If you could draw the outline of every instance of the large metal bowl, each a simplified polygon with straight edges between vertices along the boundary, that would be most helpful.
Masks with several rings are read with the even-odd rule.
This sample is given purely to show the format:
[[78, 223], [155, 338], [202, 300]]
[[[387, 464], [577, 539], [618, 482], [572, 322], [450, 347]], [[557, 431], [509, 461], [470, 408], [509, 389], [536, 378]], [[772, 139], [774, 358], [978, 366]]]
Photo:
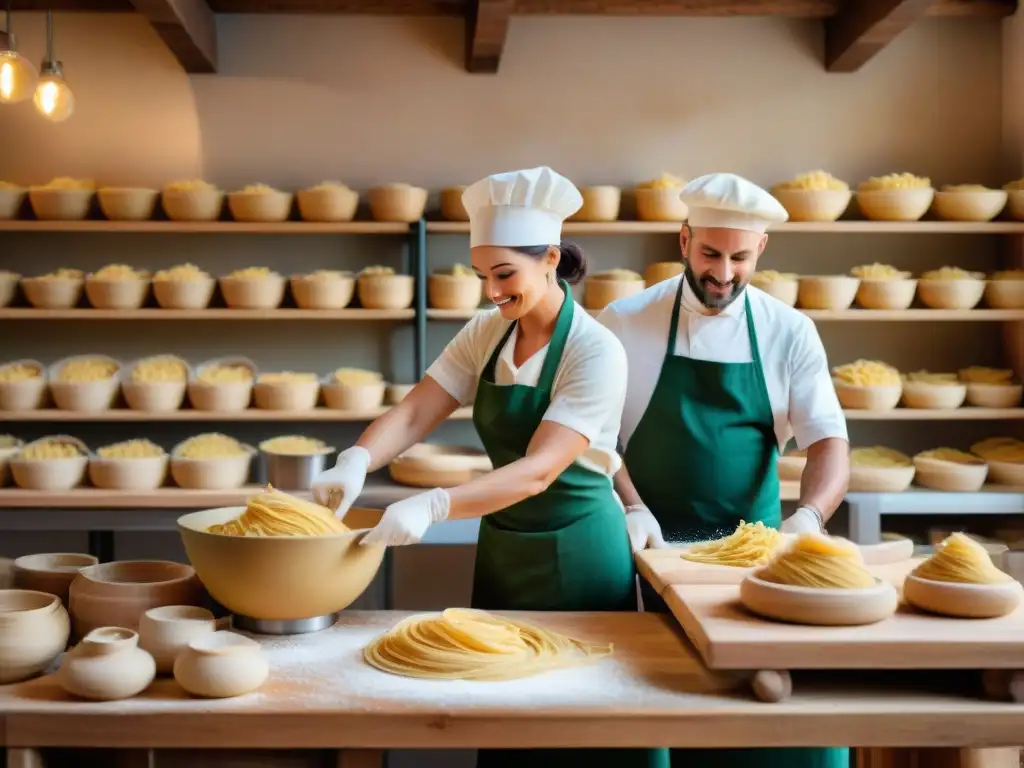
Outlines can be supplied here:
[[353, 530], [348, 533], [313, 537], [242, 537], [208, 533], [207, 527], [235, 519], [245, 511], [244, 506], [209, 509], [187, 514], [178, 519], [178, 528], [190, 562], [209, 593], [215, 600], [233, 613], [260, 620], [289, 621], [329, 615], [345, 609], [364, 592], [374, 578], [381, 564], [385, 550], [383, 545], [364, 546], [359, 543], [360, 538], [379, 521], [383, 511], [354, 507], [346, 514], [345, 523]]

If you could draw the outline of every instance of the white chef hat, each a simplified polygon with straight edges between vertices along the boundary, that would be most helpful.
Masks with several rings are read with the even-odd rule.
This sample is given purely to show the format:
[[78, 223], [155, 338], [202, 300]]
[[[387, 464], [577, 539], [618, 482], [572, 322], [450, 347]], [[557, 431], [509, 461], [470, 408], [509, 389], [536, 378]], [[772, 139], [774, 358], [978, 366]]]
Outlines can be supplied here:
[[680, 198], [689, 207], [688, 222], [691, 227], [713, 227], [746, 230], [763, 234], [774, 223], [786, 222], [788, 213], [778, 200], [759, 186], [737, 175], [729, 173], [714, 173], [702, 176], [689, 182], [682, 190]]
[[573, 183], [550, 168], [543, 166], [534, 168], [494, 174], [472, 184], [463, 192], [462, 201], [470, 219], [470, 247], [483, 245], [513, 247], [537, 245], [555, 245], [560, 244], [562, 221], [580, 209], [583, 203], [582, 195]]

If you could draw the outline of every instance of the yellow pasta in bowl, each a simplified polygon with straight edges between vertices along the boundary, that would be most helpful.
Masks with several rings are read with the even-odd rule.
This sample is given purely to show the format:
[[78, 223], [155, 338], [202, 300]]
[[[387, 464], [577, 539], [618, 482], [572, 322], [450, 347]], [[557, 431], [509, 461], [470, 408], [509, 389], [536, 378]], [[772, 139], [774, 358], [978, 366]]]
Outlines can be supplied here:
[[979, 304], [984, 294], [986, 286], [984, 273], [967, 271], [957, 267], [945, 266], [938, 269], [927, 271], [921, 275], [918, 285], [918, 294], [925, 305], [933, 309], [943, 309], [964, 310], [971, 309]]
[[973, 454], [950, 447], [941, 447], [920, 452], [913, 457], [916, 473], [915, 478], [918, 484], [934, 490], [953, 492], [978, 492], [987, 480], [988, 468], [985, 460]]
[[342, 183], [335, 181], [326, 181], [296, 192], [296, 198], [299, 214], [303, 220], [313, 222], [335, 222], [350, 221], [354, 219], [358, 206], [359, 194]]
[[283, 276], [267, 267], [246, 267], [219, 278], [218, 282], [225, 302], [229, 309], [265, 310], [276, 309], [283, 303], [288, 284]]
[[227, 196], [229, 209], [234, 219], [239, 222], [284, 222], [290, 217], [293, 198], [293, 193], [281, 191], [262, 183], [255, 183], [231, 192]]
[[[12, 272], [8, 270], [0, 270], [0, 308], [9, 306], [14, 299], [21, 276], [17, 273]], [[2, 194], [2, 189], [0, 189], [0, 194]], [[0, 206], [2, 206], [2, 201], [0, 201]], [[3, 216], [0, 216], [1, 221]]]
[[902, 401], [907, 408], [949, 410], [958, 408], [963, 405], [967, 392], [967, 385], [960, 382], [956, 373], [933, 373], [924, 370], [902, 374]]
[[481, 302], [483, 282], [472, 268], [462, 264], [454, 264], [452, 267], [432, 273], [428, 278], [427, 286], [429, 307], [446, 310], [475, 310]]
[[757, 270], [752, 276], [750, 280], [751, 285], [781, 301], [788, 306], [792, 307], [796, 305], [798, 299], [799, 285], [798, 275], [794, 273], [786, 273], [773, 270]]
[[822, 170], [817, 170], [798, 175], [773, 187], [771, 193], [786, 208], [790, 220], [795, 222], [832, 221], [839, 219], [848, 207], [852, 196], [848, 183]]
[[985, 300], [989, 307], [996, 309], [1019, 309], [1024, 308], [1024, 269], [995, 271], [987, 280], [984, 296]]
[[96, 190], [95, 181], [88, 179], [76, 179], [69, 177], [56, 177], [45, 185], [29, 187], [28, 197], [37, 220], [82, 220], [88, 217]]
[[884, 446], [854, 447], [850, 453], [850, 476], [848, 487], [850, 492], [875, 492], [896, 493], [904, 491], [912, 484], [916, 471], [914, 464], [910, 457], [896, 450]]
[[855, 277], [844, 275], [801, 275], [799, 281], [797, 304], [803, 309], [835, 311], [846, 310], [851, 306], [856, 296], [860, 281]]
[[1007, 204], [1008, 194], [1007, 190], [989, 188], [978, 184], [961, 184], [957, 185], [944, 185], [934, 196], [934, 210], [938, 217], [946, 220], [957, 221], [984, 222], [990, 221], [998, 216]]
[[254, 448], [222, 433], [213, 432], [196, 435], [176, 445], [171, 451], [170, 468], [171, 475], [177, 485], [184, 488], [215, 490], [238, 488], [244, 485], [249, 476], [252, 460], [256, 452]]
[[97, 309], [111, 309], [115, 310], [136, 309], [144, 304], [148, 295], [150, 284], [150, 275], [145, 270], [137, 270], [125, 264], [109, 264], [85, 277], [85, 293], [90, 304]]
[[917, 221], [925, 215], [932, 204], [935, 192], [930, 179], [909, 173], [893, 173], [868, 179], [859, 185], [856, 194], [856, 201], [861, 212], [868, 220], [885, 221]]
[[1011, 613], [1019, 607], [1024, 597], [1024, 589], [1019, 582], [995, 566], [983, 545], [961, 532], [950, 535], [939, 544], [932, 555], [913, 570], [906, 578], [903, 589], [904, 597], [909, 604], [923, 611], [961, 618], [996, 618]]
[[165, 354], [143, 358], [125, 367], [121, 373], [122, 380], [121, 387], [127, 404], [130, 409], [152, 412], [166, 412], [179, 410], [185, 398], [190, 371], [187, 361], [174, 355]]
[[316, 270], [310, 273], [292, 275], [290, 279], [291, 291], [297, 305], [300, 309], [323, 310], [331, 310], [342, 309], [348, 306], [354, 297], [356, 277], [353, 272], [342, 270]]
[[388, 388], [381, 372], [357, 368], [343, 367], [337, 369], [323, 380], [321, 387], [326, 408], [365, 413], [374, 411], [382, 406]]
[[219, 220], [223, 208], [224, 192], [214, 185], [201, 179], [189, 179], [169, 182], [164, 187], [161, 193], [161, 202], [165, 212], [170, 220], [192, 222]]
[[57, 408], [64, 410], [86, 412], [94, 412], [107, 410], [113, 406], [120, 389], [119, 373], [121, 369], [120, 363], [106, 355], [79, 355], [70, 357], [53, 364], [48, 372], [49, 388]]
[[967, 386], [966, 402], [977, 407], [1010, 408], [1018, 406], [1024, 399], [1024, 385], [1017, 381], [1013, 370], [978, 366], [973, 366], [959, 370], [959, 377]]
[[685, 221], [688, 216], [688, 206], [679, 198], [687, 181], [669, 173], [663, 173], [656, 178], [638, 184], [634, 191], [637, 216], [642, 221]]
[[209, 273], [190, 263], [185, 263], [155, 272], [152, 282], [154, 296], [159, 306], [164, 309], [204, 309], [210, 304], [217, 282]]
[[320, 391], [320, 381], [317, 373], [284, 371], [278, 372], [263, 373], [258, 376], [253, 391], [256, 408], [279, 411], [290, 411], [311, 410], [316, 407]]
[[101, 211], [106, 218], [113, 221], [145, 221], [152, 218], [160, 193], [155, 189], [132, 187], [118, 187], [102, 186], [97, 191], [97, 197]]
[[361, 270], [356, 281], [356, 292], [361, 306], [366, 309], [383, 310], [397, 310], [408, 309], [412, 304], [415, 294], [415, 281], [412, 275], [398, 274], [392, 268], [380, 265], [371, 265]]
[[187, 384], [187, 395], [193, 408], [204, 411], [235, 412], [247, 409], [251, 402], [255, 379], [258, 375], [258, 370], [254, 362], [248, 358], [236, 356], [212, 360], [199, 365]]
[[15, 484], [22, 489], [45, 491], [65, 491], [80, 485], [85, 477], [91, 452], [80, 439], [66, 435], [51, 435], [42, 437], [23, 446], [19, 452], [9, 459], [9, 467]]
[[859, 359], [853, 362], [833, 367], [832, 376], [838, 399], [844, 408], [870, 410], [892, 410], [897, 406], [902, 395], [903, 382], [898, 369], [883, 362], [863, 359]]
[[84, 275], [82, 270], [62, 268], [43, 275], [31, 277], [23, 277], [20, 284], [27, 301], [36, 309], [68, 309], [77, 305], [82, 295], [84, 283]]
[[997, 485], [1024, 486], [1024, 442], [1011, 437], [998, 437], [979, 441], [971, 446], [971, 452], [985, 460], [989, 468], [987, 481]]
[[417, 221], [423, 216], [429, 194], [427, 189], [404, 183], [392, 183], [372, 188], [368, 191], [367, 200], [372, 218], [376, 221], [410, 223]]
[[127, 491], [153, 490], [163, 485], [167, 476], [169, 457], [163, 448], [147, 439], [132, 439], [101, 447], [90, 460], [88, 470], [90, 481], [98, 488]]
[[237, 519], [211, 525], [206, 530], [210, 533], [228, 536], [274, 537], [319, 536], [350, 533], [350, 529], [327, 508], [315, 503], [275, 489], [269, 483], [266, 490], [250, 498], [242, 514]]
[[42, 408], [46, 401], [47, 389], [46, 368], [41, 362], [29, 359], [12, 360], [0, 366], [0, 411], [27, 411]]
[[876, 262], [852, 267], [850, 274], [860, 280], [856, 296], [857, 304], [865, 309], [886, 310], [900, 310], [909, 308], [912, 304], [917, 291], [917, 280], [913, 279], [910, 272], [899, 270], [891, 265]]
[[0, 220], [10, 220], [18, 218], [20, 212], [27, 194], [27, 189], [15, 183], [0, 180]]
[[745, 577], [740, 586], [740, 603], [750, 611], [765, 618], [793, 623], [819, 625], [858, 625], [875, 623], [891, 616], [898, 606], [898, 595], [893, 585], [876, 577], [866, 568], [859, 548], [851, 542], [822, 533], [804, 533], [798, 535], [775, 554], [768, 564]]

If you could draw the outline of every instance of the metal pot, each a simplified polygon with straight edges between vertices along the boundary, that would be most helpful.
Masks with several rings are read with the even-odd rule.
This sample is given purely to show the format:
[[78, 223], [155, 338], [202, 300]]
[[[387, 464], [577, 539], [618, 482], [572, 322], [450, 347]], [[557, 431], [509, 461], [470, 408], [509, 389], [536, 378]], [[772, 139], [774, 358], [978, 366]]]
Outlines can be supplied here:
[[292, 455], [262, 452], [263, 473], [267, 483], [283, 491], [310, 490], [315, 477], [325, 469], [330, 452], [311, 455]]

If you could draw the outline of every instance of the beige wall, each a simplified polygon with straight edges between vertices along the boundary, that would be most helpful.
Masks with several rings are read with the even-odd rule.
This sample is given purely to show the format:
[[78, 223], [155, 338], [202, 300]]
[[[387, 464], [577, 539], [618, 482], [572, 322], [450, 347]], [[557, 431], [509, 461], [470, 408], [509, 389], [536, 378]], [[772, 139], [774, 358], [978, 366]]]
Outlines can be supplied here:
[[[822, 70], [822, 34], [818, 23], [759, 19], [526, 18], [513, 20], [500, 75], [468, 75], [461, 66], [462, 25], [458, 20], [232, 16], [220, 18], [221, 75], [187, 78], [145, 22], [132, 15], [57, 15], [56, 46], [77, 95], [77, 113], [66, 125], [48, 125], [26, 104], [0, 110], [0, 178], [37, 183], [55, 175], [91, 176], [102, 183], [159, 185], [172, 178], [202, 176], [227, 187], [260, 181], [291, 189], [331, 177], [359, 187], [400, 180], [438, 188], [511, 167], [547, 163], [579, 182], [629, 185], [667, 170], [688, 177], [715, 170], [734, 170], [766, 185], [800, 171], [823, 167], [855, 183], [869, 174], [906, 170], [929, 175], [938, 183], [975, 181], [996, 184], [1019, 174], [1019, 155], [1002, 152], [1002, 42], [1000, 22], [988, 20], [927, 21], [912, 29], [855, 75], [829, 75]], [[296, 368], [324, 372], [340, 364], [372, 365], [400, 382], [412, 377], [411, 329], [404, 325], [306, 323], [224, 324], [220, 325], [95, 323], [3, 325], [2, 359], [31, 355], [47, 362], [71, 353], [102, 351], [124, 358], [171, 350], [197, 361], [225, 353], [248, 354], [265, 369]], [[265, 264], [286, 271], [329, 265], [400, 264], [401, 246], [396, 238], [20, 234], [0, 239], [4, 267], [31, 274], [59, 265], [92, 268], [115, 260], [153, 269], [190, 259], [218, 274], [242, 265]], [[762, 265], [807, 273], [839, 273], [858, 263], [883, 260], [916, 270], [948, 264], [987, 270], [998, 263], [1001, 239], [972, 236], [778, 235], [773, 237]], [[1001, 357], [998, 327], [989, 324], [829, 323], [819, 326], [833, 363], [861, 356], [880, 357], [906, 369], [997, 363]], [[883, 442], [913, 450], [949, 442], [962, 446], [996, 427], [972, 423], [853, 423], [854, 442]], [[673, 236], [584, 238], [595, 267], [632, 266], [678, 257]], [[72, 430], [94, 444], [143, 432], [168, 442], [199, 430], [179, 425], [76, 425]], [[24, 52], [37, 61], [42, 55], [43, 16], [18, 14], [15, 19]], [[436, 236], [429, 243], [432, 265], [467, 259], [464, 236]], [[307, 430], [343, 446], [355, 439], [357, 426], [318, 426]], [[431, 323], [428, 353], [432, 358], [459, 327], [452, 323]], [[438, 439], [476, 441], [468, 423], [444, 425]], [[243, 425], [231, 431], [250, 439], [289, 427]], [[132, 536], [124, 551], [154, 552], [165, 543]], [[38, 545], [0, 533], [0, 549], [15, 552]], [[46, 425], [18, 425], [27, 437], [47, 431]]]

